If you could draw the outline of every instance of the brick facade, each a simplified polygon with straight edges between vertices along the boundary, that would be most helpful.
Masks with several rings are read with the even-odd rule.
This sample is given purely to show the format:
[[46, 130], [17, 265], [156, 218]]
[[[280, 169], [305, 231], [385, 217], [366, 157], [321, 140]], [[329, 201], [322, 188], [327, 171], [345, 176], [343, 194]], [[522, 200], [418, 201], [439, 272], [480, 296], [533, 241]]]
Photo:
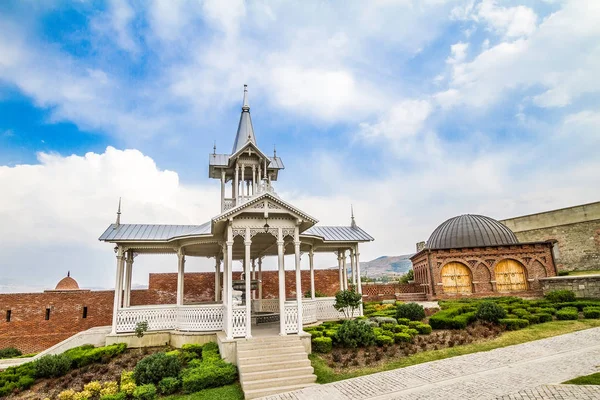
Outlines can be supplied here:
[[[542, 293], [541, 278], [555, 276], [556, 272], [552, 254], [552, 243], [541, 242], [533, 244], [523, 244], [478, 248], [423, 250], [412, 257], [413, 266], [416, 283], [425, 285], [425, 291], [429, 299], [439, 299], [466, 296], [470, 297], [501, 296], [506, 295], [528, 297], [540, 296]], [[498, 263], [507, 259], [518, 261], [524, 268], [527, 281], [527, 290], [516, 292], [497, 292], [495, 277], [495, 268]], [[469, 270], [472, 287], [472, 294], [449, 294], [443, 292], [441, 271], [444, 266], [452, 262], [459, 262]]]
[[414, 283], [403, 284], [398, 282], [388, 283], [384, 284], [376, 283], [363, 283], [362, 288], [363, 296], [366, 296], [366, 301], [372, 301], [386, 299], [396, 299], [396, 294], [406, 294], [423, 293], [423, 288], [420, 284]]
[[[38, 352], [50, 347], [75, 334], [93, 327], [111, 325], [114, 296], [114, 291], [69, 290], [71, 291], [48, 291], [41, 293], [28, 293], [0, 294], [0, 348], [9, 347], [16, 347], [25, 353]], [[131, 305], [168, 304], [176, 303], [177, 273], [157, 273], [149, 275], [149, 289], [131, 291]], [[189, 304], [214, 300], [214, 273], [186, 273], [184, 279], [184, 301]], [[339, 288], [338, 269], [315, 270], [315, 290], [332, 297]], [[263, 271], [263, 298], [278, 298], [278, 271]], [[286, 296], [290, 298], [295, 297], [295, 271], [286, 271]], [[303, 292], [310, 290], [310, 271], [301, 271]], [[45, 319], [47, 308], [51, 309], [49, 319]], [[234, 272], [233, 279], [239, 279], [240, 272]], [[7, 310], [10, 310], [10, 322], [6, 321]], [[87, 316], [83, 318], [83, 307], [87, 307]]]

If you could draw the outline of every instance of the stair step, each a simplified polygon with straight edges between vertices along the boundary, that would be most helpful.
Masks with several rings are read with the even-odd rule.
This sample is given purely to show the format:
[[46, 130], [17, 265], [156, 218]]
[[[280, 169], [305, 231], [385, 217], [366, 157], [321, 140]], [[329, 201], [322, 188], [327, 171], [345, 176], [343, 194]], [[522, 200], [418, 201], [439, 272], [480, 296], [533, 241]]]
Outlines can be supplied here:
[[316, 376], [312, 374], [299, 375], [301, 376], [273, 378], [249, 381], [241, 380], [242, 387], [245, 392], [260, 389], [267, 389], [275, 387], [279, 387], [285, 385], [293, 385], [310, 384], [316, 382]]
[[276, 340], [269, 342], [253, 342], [251, 341], [237, 342], [237, 348], [256, 348], [260, 347], [279, 346], [285, 346], [298, 343], [302, 343], [301, 340], [297, 338], [293, 340]]
[[260, 380], [278, 378], [291, 377], [309, 375], [313, 374], [314, 370], [312, 366], [301, 366], [303, 367], [291, 368], [285, 368], [274, 370], [267, 370], [252, 372], [240, 372], [241, 379], [243, 380], [245, 384], [249, 382]]
[[241, 374], [251, 373], [255, 372], [268, 371], [278, 370], [284, 368], [291, 368], [310, 367], [312, 362], [307, 358], [292, 361], [288, 360], [266, 363], [242, 364], [238, 364], [238, 368]]
[[306, 388], [307, 387], [313, 386], [316, 384], [301, 384], [297, 385], [290, 385], [270, 388], [268, 389], [263, 389], [251, 390], [245, 391], [245, 399], [255, 399], [267, 396], [272, 395], [289, 392]]
[[292, 353], [298, 353], [306, 351], [302, 345], [293, 345], [295, 346], [273, 347], [268, 347], [260, 349], [244, 350], [238, 350], [238, 357], [239, 359], [251, 357], [273, 355], [280, 355]]
[[[268, 355], [248, 357], [238, 357], [238, 365], [253, 364], [273, 362], [281, 361], [281, 355], [277, 354], [275, 355]], [[306, 359], [307, 357], [306, 352], [300, 352], [296, 353], [290, 353], [285, 355], [286, 360], [291, 361]]]
[[241, 344], [245, 344], [268, 343], [274, 343], [290, 341], [297, 341], [301, 338], [295, 335], [291, 336], [272, 336], [258, 337], [254, 337], [250, 339], [240, 339], [236, 341], [238, 345]]

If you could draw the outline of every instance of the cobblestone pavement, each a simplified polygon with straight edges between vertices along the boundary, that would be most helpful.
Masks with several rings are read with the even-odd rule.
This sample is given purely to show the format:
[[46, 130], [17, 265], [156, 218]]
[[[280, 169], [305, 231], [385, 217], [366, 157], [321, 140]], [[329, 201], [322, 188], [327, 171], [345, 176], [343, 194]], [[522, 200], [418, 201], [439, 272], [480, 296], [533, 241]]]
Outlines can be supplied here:
[[599, 399], [600, 389], [570, 385], [555, 385], [578, 376], [591, 374], [600, 370], [600, 327], [508, 347], [435, 361], [323, 385], [312, 386], [299, 391], [265, 397], [269, 400], [338, 400], [445, 399], [542, 399], [546, 400], [569, 399]]

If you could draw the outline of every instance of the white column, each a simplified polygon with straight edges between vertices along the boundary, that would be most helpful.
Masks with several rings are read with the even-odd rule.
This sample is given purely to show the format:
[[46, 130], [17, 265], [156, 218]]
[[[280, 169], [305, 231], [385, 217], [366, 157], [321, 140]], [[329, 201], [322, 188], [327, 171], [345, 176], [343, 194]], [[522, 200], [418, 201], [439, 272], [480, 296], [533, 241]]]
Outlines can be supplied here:
[[262, 258], [261, 256], [258, 260], [258, 290], [259, 306], [259, 310], [262, 311], [262, 300], [263, 296], [262, 277]]
[[256, 166], [254, 165], [252, 165], [252, 194], [253, 196], [256, 195]]
[[223, 304], [227, 303], [228, 296], [227, 291], [229, 286], [230, 286], [227, 281], [227, 247], [226, 243], [221, 243], [223, 259], [223, 275], [222, 290], [220, 295], [220, 299]]
[[348, 282], [347, 271], [346, 254], [346, 250], [342, 251], [342, 260], [343, 276], [344, 290], [348, 290]]
[[354, 249], [351, 248], [350, 251], [351, 272], [352, 285], [356, 288], [356, 258]]
[[309, 259], [310, 275], [311, 295], [311, 299], [314, 300], [315, 298], [315, 289], [314, 268], [314, 256], [313, 247], [311, 246], [309, 253]]
[[185, 255], [184, 251], [181, 247], [178, 252], [178, 268], [177, 291], [177, 305], [183, 305], [184, 297], [184, 275]]
[[123, 307], [130, 307], [131, 291], [132, 271], [132, 267], [134, 259], [132, 250], [127, 252], [126, 266], [125, 269], [124, 290], [124, 294]]
[[118, 245], [117, 254], [117, 267], [115, 283], [115, 288], [113, 308], [112, 334], [116, 334], [117, 316], [118, 311], [121, 306], [121, 301], [123, 281], [124, 263], [124, 252], [122, 247]]
[[250, 229], [251, 228], [247, 227], [245, 237], [245, 257], [244, 261], [245, 265], [245, 288], [246, 322], [246, 338], [252, 338], [251, 331], [251, 305], [252, 301], [251, 296], [251, 262], [250, 258], [251, 254], [251, 238]]
[[218, 302], [220, 299], [220, 266], [221, 262], [220, 257], [218, 254], [215, 258], [215, 302]]
[[233, 339], [233, 327], [232, 329], [233, 322], [232, 320], [233, 316], [232, 275], [232, 258], [233, 236], [232, 227], [229, 223], [227, 234], [227, 300], [227, 318], [225, 323], [226, 329], [226, 335], [227, 339]]
[[278, 263], [279, 297], [280, 326], [280, 335], [284, 336], [286, 335], [285, 328], [285, 281], [284, 258], [284, 242], [283, 237], [282, 230], [280, 227], [278, 230], [278, 239], [277, 243], [278, 251]]
[[[251, 263], [252, 269], [252, 281], [255, 281], [256, 279], [256, 259], [252, 259], [252, 265]], [[254, 300], [256, 297], [256, 290], [252, 290], [252, 299]]]
[[301, 243], [299, 239], [299, 228], [297, 225], [295, 229], [294, 240], [295, 256], [296, 278], [296, 290], [297, 312], [297, 318], [298, 334], [302, 333], [303, 325], [303, 320], [302, 297], [303, 297], [301, 281], [301, 270], [300, 249]]
[[[356, 244], [355, 255], [356, 260], [357, 278], [357, 286], [358, 294], [359, 292], [362, 296], [362, 287], [361, 278], [360, 265], [359, 256], [360, 254], [358, 250], [358, 244]], [[363, 308], [362, 297], [359, 309], [359, 316], [363, 316]]]
[[244, 197], [248, 194], [246, 193], [245, 192], [245, 166], [243, 163], [241, 166], [241, 181], [242, 193], [242, 197]]
[[343, 278], [343, 274], [341, 262], [341, 252], [342, 251], [338, 250], [338, 263], [339, 277], [339, 281], [340, 291], [343, 290], [344, 290]]
[[225, 169], [221, 170], [221, 209], [222, 213], [224, 211], [225, 203]]
[[235, 199], [235, 204], [236, 206], [239, 205], [239, 164], [236, 163], [235, 174], [235, 183], [233, 189], [234, 187], [234, 193], [232, 194]]
[[259, 185], [261, 181], [262, 177], [261, 165], [259, 163], [258, 167], [257, 180], [257, 185]]

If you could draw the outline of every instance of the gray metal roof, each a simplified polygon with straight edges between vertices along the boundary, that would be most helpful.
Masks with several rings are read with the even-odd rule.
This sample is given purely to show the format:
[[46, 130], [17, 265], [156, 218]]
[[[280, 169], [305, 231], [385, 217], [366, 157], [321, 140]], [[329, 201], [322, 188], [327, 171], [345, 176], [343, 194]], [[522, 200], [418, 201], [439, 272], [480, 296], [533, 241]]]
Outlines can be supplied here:
[[168, 225], [146, 224], [111, 224], [104, 233], [100, 236], [99, 240], [104, 241], [165, 241], [179, 237], [186, 236], [207, 234], [211, 234], [211, 221], [200, 225]]
[[322, 237], [326, 241], [372, 241], [375, 239], [359, 227], [341, 226], [313, 226], [302, 233], [302, 235], [308, 235]]
[[268, 168], [277, 169], [284, 169], [284, 166], [282, 161], [280, 157], [275, 157], [277, 156], [273, 157], [269, 157], [270, 163], [268, 167]]
[[455, 217], [446, 221], [436, 228], [430, 237], [427, 243], [427, 247], [431, 249], [443, 249], [456, 248], [479, 247], [513, 244], [518, 244], [518, 240], [513, 232], [503, 224], [489, 217], [478, 215], [470, 215], [468, 214]]

